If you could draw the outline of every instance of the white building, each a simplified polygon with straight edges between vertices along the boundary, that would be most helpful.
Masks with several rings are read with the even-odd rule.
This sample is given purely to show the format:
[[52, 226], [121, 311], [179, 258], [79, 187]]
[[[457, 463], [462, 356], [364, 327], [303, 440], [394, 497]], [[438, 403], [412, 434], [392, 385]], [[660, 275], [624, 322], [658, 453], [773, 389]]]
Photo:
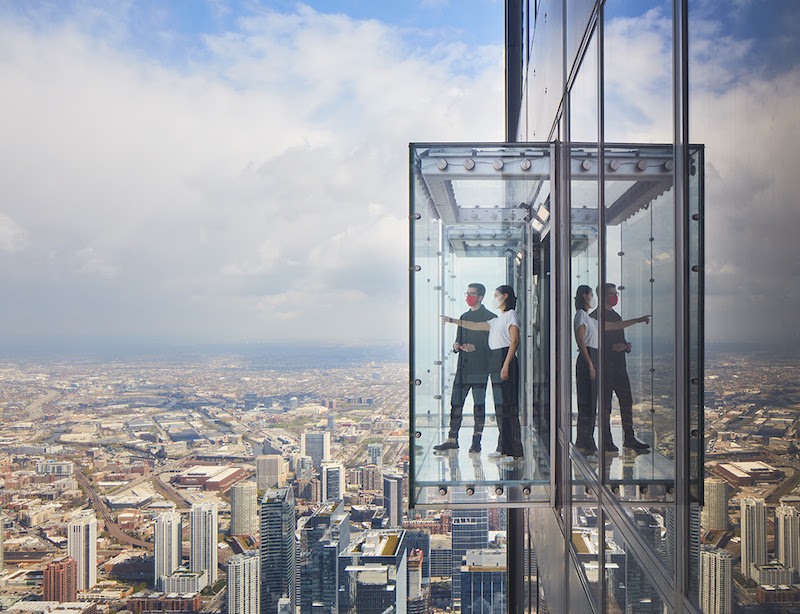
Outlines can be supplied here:
[[196, 572], [191, 572], [187, 571], [183, 567], [163, 579], [163, 592], [168, 593], [176, 593], [185, 595], [201, 592], [208, 584], [208, 575], [206, 571]]
[[282, 455], [276, 454], [257, 456], [256, 463], [256, 473], [257, 487], [262, 490], [281, 486], [285, 484], [288, 477], [288, 462]]
[[740, 505], [741, 515], [741, 573], [750, 579], [752, 576], [751, 564], [763, 565], [767, 563], [767, 522], [765, 500], [747, 497], [742, 500]]
[[217, 581], [218, 555], [218, 528], [217, 507], [215, 503], [205, 503], [193, 504], [190, 513], [190, 533], [191, 537], [190, 558], [190, 568], [192, 572], [206, 571], [208, 575], [208, 584], [212, 585]]
[[231, 535], [254, 535], [259, 531], [257, 508], [257, 486], [255, 482], [248, 480], [235, 483], [231, 490], [231, 522], [230, 531]]
[[163, 578], [170, 575], [181, 566], [182, 560], [182, 526], [180, 514], [176, 511], [168, 511], [160, 514], [156, 519], [154, 529], [154, 576], [158, 587], [163, 590]]
[[707, 530], [727, 530], [728, 526], [728, 484], [724, 480], [716, 478], [705, 479], [704, 487], [705, 505], [703, 511], [703, 527]]
[[791, 569], [795, 578], [800, 570], [800, 517], [796, 508], [784, 504], [775, 509], [775, 549], [777, 558], [786, 568]]
[[700, 553], [700, 572], [699, 593], [701, 610], [705, 614], [732, 614], [733, 598], [732, 571], [732, 560], [730, 554], [725, 550], [708, 547], [704, 547]]
[[77, 590], [84, 590], [92, 588], [97, 583], [97, 521], [93, 511], [88, 510], [81, 513], [70, 521], [68, 525], [68, 554], [77, 562]]
[[229, 614], [259, 614], [260, 608], [259, 596], [260, 592], [260, 565], [258, 551], [251, 551], [246, 553], [237, 555], [230, 559], [227, 566], [227, 605]]
[[323, 502], [332, 499], [343, 499], [345, 492], [345, 472], [342, 464], [335, 462], [323, 462], [321, 468], [322, 473], [321, 478], [321, 484], [322, 490], [321, 497]]

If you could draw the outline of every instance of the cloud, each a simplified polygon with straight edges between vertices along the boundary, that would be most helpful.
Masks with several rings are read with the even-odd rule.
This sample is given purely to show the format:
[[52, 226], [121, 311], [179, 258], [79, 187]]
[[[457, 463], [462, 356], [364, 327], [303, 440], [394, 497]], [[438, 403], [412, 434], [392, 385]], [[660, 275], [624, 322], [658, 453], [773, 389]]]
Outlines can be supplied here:
[[[0, 263], [0, 275], [14, 281], [17, 297], [4, 306], [3, 326], [36, 317], [38, 326], [16, 326], [58, 336], [96, 330], [109, 334], [215, 341], [314, 339], [363, 343], [405, 339], [407, 291], [407, 144], [416, 140], [499, 140], [502, 136], [502, 46], [474, 48], [455, 41], [421, 48], [420, 37], [376, 21], [327, 15], [301, 5], [291, 12], [260, 10], [238, 20], [236, 28], [195, 41], [191, 56], [172, 63], [131, 46], [125, 27], [126, 12], [84, 15], [42, 27], [40, 14], [23, 21], [0, 20], [0, 75], [6, 93], [0, 99], [0, 173], [6, 206], [0, 221], [0, 255], [24, 250], [24, 262]], [[38, 299], [31, 287], [70, 304], [70, 318], [25, 304]]]

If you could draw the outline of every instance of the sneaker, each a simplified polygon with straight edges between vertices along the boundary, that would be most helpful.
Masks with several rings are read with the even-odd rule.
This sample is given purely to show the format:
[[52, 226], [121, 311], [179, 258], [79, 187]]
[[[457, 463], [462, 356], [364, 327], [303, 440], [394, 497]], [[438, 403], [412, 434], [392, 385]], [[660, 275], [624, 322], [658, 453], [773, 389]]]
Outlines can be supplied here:
[[607, 439], [605, 443], [605, 452], [607, 453], [611, 453], [618, 452], [619, 448], [614, 444], [613, 440], [609, 439]]
[[634, 450], [648, 450], [650, 447], [650, 445], [644, 442], [637, 440], [635, 437], [631, 439], [626, 439], [623, 444], [623, 447]]
[[576, 442], [575, 444], [577, 449], [585, 456], [591, 456], [597, 452], [597, 446], [593, 440], [587, 443], [582, 443]]
[[469, 454], [478, 453], [482, 450], [481, 449], [480, 443], [475, 442], [473, 442], [468, 451]]
[[489, 458], [496, 459], [502, 456], [502, 453], [498, 450], [494, 450], [496, 451], [491, 452], [487, 455]]
[[505, 464], [511, 464], [519, 462], [525, 459], [523, 456], [516, 456], [504, 455], [500, 457], [499, 462]]
[[433, 446], [433, 449], [437, 451], [442, 451], [458, 449], [458, 443], [455, 439], [449, 438], [444, 442], [440, 444]]

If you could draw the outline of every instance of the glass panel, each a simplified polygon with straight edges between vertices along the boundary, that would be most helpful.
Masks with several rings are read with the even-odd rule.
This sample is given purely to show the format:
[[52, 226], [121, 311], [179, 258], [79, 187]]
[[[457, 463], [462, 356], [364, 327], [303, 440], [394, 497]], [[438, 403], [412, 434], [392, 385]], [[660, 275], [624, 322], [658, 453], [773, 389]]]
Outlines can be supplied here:
[[573, 336], [572, 407], [573, 429], [571, 440], [585, 456], [594, 456], [592, 462], [596, 464], [597, 441], [596, 436], [597, 358], [598, 338], [596, 321], [589, 317], [595, 306], [595, 288], [598, 284], [598, 207], [596, 148], [575, 148], [569, 152], [571, 215], [570, 243], [571, 255], [571, 295], [574, 299], [572, 307]]
[[[548, 324], [547, 304], [538, 302], [548, 283], [542, 279], [541, 244], [549, 233], [550, 163], [548, 147], [412, 145], [412, 340], [413, 354], [412, 417], [414, 440], [413, 488], [419, 503], [468, 507], [486, 504], [511, 505], [511, 501], [529, 501], [547, 496], [537, 487], [549, 482], [549, 442], [539, 440], [536, 425], [546, 424], [535, 401], [549, 390], [549, 373], [543, 382], [536, 358], [550, 349], [541, 347], [540, 326]], [[513, 313], [491, 305], [495, 293], [517, 303]], [[513, 329], [519, 331], [519, 345], [514, 359], [506, 359]]]
[[567, 63], [570, 68], [576, 63], [576, 58], [582, 41], [587, 30], [590, 19], [597, 0], [571, 0], [565, 3], [566, 7], [566, 21]]
[[562, 0], [542, 0], [539, 5], [532, 33], [531, 66], [529, 73], [528, 111], [530, 120], [529, 139], [541, 141], [549, 139], [551, 130], [554, 124], [563, 89], [562, 58]]
[[574, 594], [577, 590], [582, 590], [590, 596], [590, 600], [595, 604], [601, 603], [600, 566], [600, 555], [601, 549], [599, 541], [600, 533], [599, 520], [599, 509], [596, 504], [589, 501], [587, 496], [583, 492], [582, 484], [575, 482], [574, 487], [572, 514], [571, 541], [572, 555], [577, 564], [578, 574], [576, 580], [579, 586], [571, 587], [570, 593]]
[[626, 500], [663, 500], [669, 487], [674, 484], [674, 247], [672, 147], [640, 145], [605, 149], [604, 172], [606, 284], [599, 302], [604, 304], [603, 396], [599, 403], [606, 413], [609, 429], [606, 438], [613, 455], [606, 456], [608, 481], [620, 498]]
[[570, 92], [570, 137], [572, 141], [596, 142], [598, 138], [598, 100], [597, 69], [597, 37], [593, 36], [589, 44], [577, 75]]
[[[674, 439], [675, 435], [674, 366], [675, 305], [673, 176], [671, 147], [638, 146], [633, 147], [606, 149], [604, 179], [607, 265], [605, 306], [604, 397], [601, 404], [609, 416], [611, 437], [622, 451], [625, 462], [612, 463], [610, 479], [624, 484], [645, 483], [666, 488], [674, 482]], [[625, 488], [622, 493], [641, 494]], [[648, 455], [637, 459], [637, 454]], [[649, 494], [657, 497], [658, 491]]]
[[[648, 575], [648, 566], [640, 563], [624, 538], [613, 523], [607, 523], [604, 531], [605, 545], [606, 612], [623, 612], [627, 614], [663, 614], [665, 604], [656, 591]], [[649, 548], [659, 555], [663, 548], [663, 509], [640, 507], [629, 509], [630, 520], [637, 528]]]
[[604, 5], [604, 100], [605, 138], [608, 143], [637, 142], [651, 143], [673, 142], [672, 88], [672, 0], [607, 0]]

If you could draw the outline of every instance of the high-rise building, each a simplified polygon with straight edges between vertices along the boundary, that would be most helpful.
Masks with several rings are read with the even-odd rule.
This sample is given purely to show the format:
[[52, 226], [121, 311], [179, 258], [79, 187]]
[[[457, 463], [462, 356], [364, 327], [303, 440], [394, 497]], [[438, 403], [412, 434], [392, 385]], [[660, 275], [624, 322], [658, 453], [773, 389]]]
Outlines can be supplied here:
[[709, 547], [703, 547], [700, 553], [700, 585], [699, 596], [701, 610], [705, 614], [732, 614], [733, 604], [732, 562], [730, 553], [725, 550]]
[[252, 536], [258, 533], [257, 484], [249, 479], [235, 483], [231, 489], [231, 520], [230, 531], [231, 535], [245, 535]]
[[776, 558], [787, 568], [791, 569], [795, 579], [800, 571], [800, 516], [796, 508], [784, 504], [775, 509], [775, 544]]
[[285, 458], [280, 454], [260, 455], [256, 460], [256, 474], [257, 488], [263, 490], [269, 488], [274, 488], [284, 486], [288, 475], [288, 464]]
[[380, 443], [369, 443], [367, 449], [367, 464], [374, 465], [378, 467], [382, 467], [383, 453], [383, 445]]
[[193, 504], [190, 513], [190, 568], [192, 572], [206, 571], [208, 576], [208, 584], [213, 586], [217, 582], [218, 568], [218, 525], [217, 506], [213, 503], [204, 502]]
[[461, 569], [464, 562], [464, 558], [468, 550], [482, 550], [488, 548], [488, 513], [485, 508], [470, 510], [454, 510], [452, 514], [451, 534], [452, 540], [452, 593], [454, 598], [458, 598], [461, 594]]
[[390, 474], [383, 474], [383, 506], [386, 511], [386, 517], [388, 520], [388, 527], [394, 528], [402, 525], [403, 509], [403, 476]]
[[182, 562], [182, 524], [180, 514], [176, 511], [168, 511], [160, 514], [156, 519], [154, 527], [154, 573], [155, 585], [163, 591], [163, 577], [168, 576], [180, 567]]
[[313, 460], [309, 457], [300, 455], [300, 456], [295, 457], [295, 471], [297, 480], [308, 480], [312, 479], [314, 470]]
[[746, 577], [751, 578], [753, 573], [750, 565], [755, 564], [763, 565], [767, 563], [767, 520], [765, 500], [752, 497], [746, 497], [741, 500], [740, 509], [741, 535], [741, 573]]
[[70, 521], [68, 527], [68, 555], [75, 560], [77, 569], [77, 590], [86, 590], [91, 588], [96, 584], [97, 572], [97, 521], [93, 511], [84, 511]]
[[422, 585], [423, 569], [422, 565], [423, 563], [424, 555], [422, 550], [415, 549], [408, 545], [407, 550], [408, 586], [408, 614], [426, 614], [429, 610], [429, 590]]
[[327, 419], [326, 428], [329, 433], [333, 433], [335, 430], [335, 416], [332, 414], [328, 414]]
[[710, 478], [705, 480], [704, 487], [704, 491], [705, 505], [703, 511], [703, 527], [707, 530], [727, 530], [728, 526], [728, 484], [724, 480], [717, 478]]
[[260, 566], [259, 555], [257, 551], [252, 551], [236, 555], [230, 559], [227, 565], [227, 610], [229, 614], [260, 614]]
[[461, 613], [466, 614], [478, 614], [482, 612], [504, 612], [506, 608], [507, 581], [506, 574], [506, 550], [468, 550], [465, 556], [465, 560], [460, 570], [460, 595]]
[[329, 461], [324, 461], [321, 466], [322, 502], [343, 498], [345, 493], [345, 470], [341, 463]]
[[269, 489], [263, 497], [261, 505], [260, 534], [260, 562], [261, 566], [260, 601], [262, 614], [273, 614], [278, 606], [279, 601], [283, 596], [290, 600], [290, 611], [294, 614], [296, 599], [295, 508], [292, 489], [288, 488]]
[[77, 565], [74, 559], [70, 556], [66, 556], [55, 560], [49, 563], [44, 571], [43, 580], [43, 601], [69, 602], [73, 602], [77, 600]]
[[441, 535], [437, 534], [430, 536], [430, 577], [446, 579], [451, 578], [454, 570], [452, 544], [452, 538], [448, 535]]
[[350, 608], [346, 602], [347, 594], [343, 565], [338, 555], [350, 544], [350, 515], [345, 509], [341, 499], [328, 499], [311, 516], [305, 519], [300, 529], [300, 547], [298, 561], [300, 580], [300, 614], [311, 614], [319, 610], [326, 614], [335, 614]]
[[315, 469], [320, 469], [322, 461], [331, 460], [330, 439], [330, 432], [306, 432], [301, 435], [301, 455], [311, 457]]
[[349, 597], [351, 606], [357, 614], [381, 614], [394, 605], [396, 614], [406, 614], [408, 598], [408, 576], [405, 533], [402, 529], [388, 529], [384, 530], [365, 530], [340, 555], [344, 563], [343, 567], [349, 579]]

